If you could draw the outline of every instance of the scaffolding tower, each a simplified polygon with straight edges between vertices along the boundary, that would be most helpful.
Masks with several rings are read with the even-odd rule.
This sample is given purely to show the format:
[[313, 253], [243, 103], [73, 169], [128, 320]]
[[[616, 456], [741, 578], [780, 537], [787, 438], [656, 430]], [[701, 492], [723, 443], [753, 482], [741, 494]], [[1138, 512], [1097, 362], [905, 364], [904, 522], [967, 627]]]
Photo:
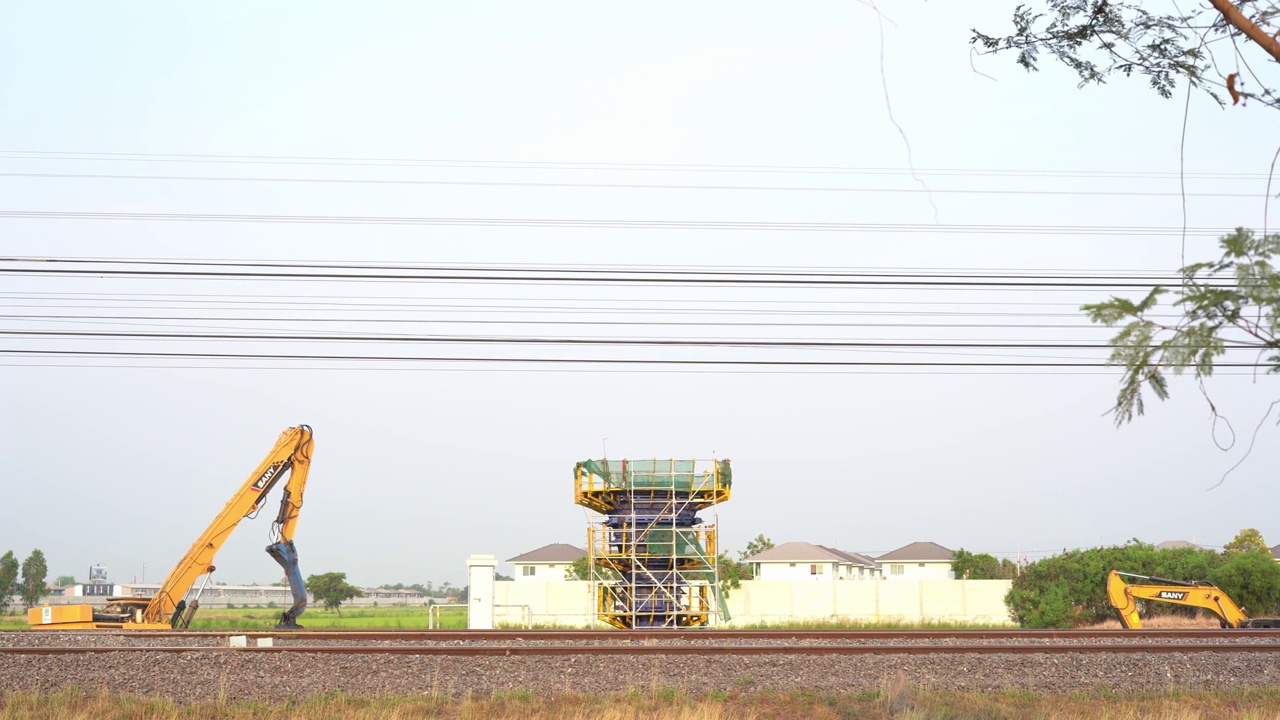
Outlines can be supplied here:
[[[588, 555], [596, 616], [606, 623], [624, 629], [701, 627], [730, 619], [719, 586], [716, 537], [717, 505], [729, 499], [732, 480], [729, 460], [600, 460], [580, 461], [575, 467], [575, 502], [605, 516], [588, 524]], [[710, 509], [711, 519], [706, 523], [696, 513]]]

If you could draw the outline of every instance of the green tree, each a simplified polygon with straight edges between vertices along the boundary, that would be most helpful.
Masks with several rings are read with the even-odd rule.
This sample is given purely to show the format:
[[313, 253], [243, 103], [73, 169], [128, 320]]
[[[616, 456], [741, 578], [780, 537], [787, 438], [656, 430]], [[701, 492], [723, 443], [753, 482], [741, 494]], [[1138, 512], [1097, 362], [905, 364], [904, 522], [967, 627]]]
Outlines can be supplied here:
[[755, 538], [748, 542], [745, 549], [739, 553], [739, 560], [744, 560], [761, 552], [774, 548], [775, 546], [774, 542], [762, 534], [758, 534]]
[[952, 570], [956, 579], [1007, 579], [1013, 577], [1014, 564], [1010, 561], [1002, 562], [993, 556], [985, 553], [975, 554], [961, 548], [953, 553]]
[[[748, 563], [732, 559], [727, 552], [721, 552], [717, 558], [720, 591], [725, 598], [729, 597], [732, 590], [741, 588], [741, 581], [753, 579], [754, 575], [751, 565]], [[744, 551], [742, 557], [750, 557]]]
[[[1202, 580], [1214, 575], [1226, 560], [1225, 556], [1212, 551], [1195, 548], [1157, 550], [1152, 545], [1133, 540], [1122, 546], [1071, 551], [1032, 563], [1013, 579], [1012, 588], [1005, 598], [1011, 617], [1023, 627], [1072, 627], [1099, 623], [1114, 618], [1114, 611], [1106, 596], [1106, 577], [1112, 569], [1136, 574], [1182, 580]], [[1164, 603], [1147, 603], [1146, 614], [1172, 614], [1181, 609]]]
[[63, 576], [58, 576], [54, 583], [55, 586], [62, 587], [76, 584], [76, 579], [71, 575], [61, 575]]
[[1238, 552], [1225, 557], [1224, 563], [1211, 574], [1210, 580], [1225, 592], [1251, 617], [1274, 616], [1280, 603], [1280, 563], [1275, 562], [1269, 553], [1251, 552]]
[[[1102, 83], [1115, 74], [1146, 76], [1156, 93], [1169, 98], [1180, 80], [1211, 95], [1219, 104], [1255, 101], [1265, 107], [1280, 109], [1280, 95], [1274, 86], [1274, 62], [1280, 62], [1280, 5], [1249, 0], [1208, 0], [1208, 4], [1170, 2], [1161, 14], [1145, 0], [1038, 0], [1015, 8], [1011, 35], [991, 35], [975, 30], [970, 41], [987, 53], [1014, 52], [1018, 63], [1029, 71], [1037, 71], [1040, 54], [1045, 52], [1077, 73], [1081, 86]], [[1218, 262], [1192, 264], [1182, 269], [1182, 285], [1174, 290], [1157, 286], [1140, 302], [1114, 298], [1082, 308], [1094, 322], [1122, 329], [1111, 341], [1114, 348], [1110, 361], [1126, 368], [1114, 411], [1117, 425], [1144, 413], [1142, 391], [1149, 388], [1160, 400], [1168, 398], [1167, 371], [1179, 374], [1191, 369], [1199, 380], [1212, 374], [1215, 360], [1231, 348], [1254, 352], [1241, 355], [1273, 372], [1280, 370], [1277, 307], [1280, 302], [1280, 284], [1269, 260], [1280, 248], [1280, 235], [1257, 236], [1242, 227], [1220, 241], [1224, 252]], [[1157, 322], [1151, 317], [1161, 297], [1169, 294], [1181, 319], [1173, 323]], [[1264, 361], [1252, 360], [1271, 351]]]
[[46, 594], [47, 564], [43, 552], [35, 548], [30, 555], [23, 562], [21, 568], [21, 597], [26, 608], [35, 607]]
[[11, 549], [0, 558], [0, 614], [6, 612], [11, 601], [12, 596], [19, 593], [18, 577], [20, 565]]
[[[1179, 375], [1191, 369], [1198, 380], [1213, 375], [1215, 360], [1230, 350], [1248, 352], [1271, 372], [1280, 372], [1280, 275], [1272, 265], [1272, 258], [1280, 253], [1280, 233], [1258, 238], [1251, 230], [1239, 229], [1219, 241], [1224, 253], [1218, 261], [1193, 264], [1182, 269], [1182, 284], [1175, 288], [1156, 286], [1140, 302], [1118, 297], [1082, 308], [1093, 322], [1121, 329], [1112, 339], [1111, 363], [1125, 368], [1115, 408], [1117, 425], [1144, 413], [1143, 390], [1149, 388], [1161, 401], [1169, 396], [1167, 370]], [[1157, 318], [1159, 301], [1168, 295], [1181, 317], [1171, 324]]]
[[342, 603], [357, 597], [364, 597], [362, 590], [346, 583], [346, 573], [330, 572], [322, 574], [309, 576], [306, 581], [306, 588], [316, 600], [320, 601], [326, 609], [331, 609], [336, 611], [341, 618], [340, 607]]
[[[1081, 86], [1102, 83], [1115, 74], [1145, 76], [1154, 90], [1163, 97], [1170, 98], [1180, 79], [1209, 94], [1220, 103], [1254, 101], [1266, 107], [1280, 108], [1280, 94], [1261, 79], [1275, 76], [1250, 70], [1250, 60], [1256, 64], [1280, 61], [1280, 41], [1277, 36], [1280, 8], [1274, 2], [1261, 3], [1250, 0], [1208, 0], [1209, 8], [1200, 3], [1167, 3], [1164, 12], [1152, 11], [1150, 0], [1038, 0], [1031, 4], [1019, 4], [1013, 13], [1013, 32], [1008, 35], [989, 35], [974, 29], [971, 42], [987, 53], [1013, 52], [1017, 63], [1030, 71], [1037, 70], [1041, 53], [1046, 53], [1078, 74]], [[1240, 73], [1241, 66], [1247, 69], [1251, 86]]]
[[1264, 553], [1270, 558], [1270, 550], [1259, 530], [1252, 528], [1244, 528], [1230, 541], [1224, 547], [1224, 552], [1229, 555], [1245, 552], [1259, 552]]
[[591, 571], [591, 566], [588, 556], [583, 556], [575, 559], [568, 567], [565, 574], [565, 579], [573, 581], [585, 581], [590, 579]]

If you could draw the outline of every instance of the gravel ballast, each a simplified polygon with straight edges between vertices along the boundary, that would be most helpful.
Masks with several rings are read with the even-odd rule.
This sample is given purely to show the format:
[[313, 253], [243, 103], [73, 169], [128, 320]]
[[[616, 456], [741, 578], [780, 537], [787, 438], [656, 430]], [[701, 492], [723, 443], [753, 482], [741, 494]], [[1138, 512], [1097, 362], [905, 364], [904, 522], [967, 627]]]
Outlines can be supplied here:
[[1233, 653], [969, 654], [830, 656], [594, 656], [588, 655], [491, 657], [285, 653], [166, 653], [152, 652], [40, 655], [0, 653], [0, 692], [50, 693], [71, 689], [168, 698], [181, 702], [281, 701], [310, 698], [338, 691], [357, 696], [460, 696], [525, 691], [551, 696], [566, 694], [607, 694], [631, 690], [680, 689], [692, 693], [808, 690], [825, 693], [854, 693], [880, 689], [900, 671], [914, 688], [937, 691], [999, 691], [1011, 689], [1052, 694], [1105, 689], [1120, 693], [1182, 689], [1280, 687], [1280, 666], [1274, 653]]

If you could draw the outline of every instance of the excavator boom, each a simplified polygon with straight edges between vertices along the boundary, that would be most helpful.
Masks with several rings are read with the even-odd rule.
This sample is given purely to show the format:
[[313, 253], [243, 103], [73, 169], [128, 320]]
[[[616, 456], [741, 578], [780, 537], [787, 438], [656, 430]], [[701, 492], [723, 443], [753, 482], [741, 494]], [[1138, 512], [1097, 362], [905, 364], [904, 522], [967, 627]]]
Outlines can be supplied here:
[[[1249, 626], [1250, 622], [1246, 615], [1226, 593], [1213, 585], [1117, 572], [1113, 570], [1108, 574], [1107, 587], [1108, 601], [1116, 610], [1122, 625], [1127, 629], [1141, 629], [1142, 625], [1137, 608], [1137, 600], [1144, 599], [1206, 609], [1218, 616], [1224, 627], [1238, 628]], [[1152, 584], [1127, 583], [1121, 576], [1131, 577], [1152, 582]]]
[[242, 519], [256, 515], [271, 490], [286, 476], [278, 513], [272, 527], [272, 543], [266, 550], [284, 568], [295, 602], [283, 615], [277, 629], [297, 628], [296, 619], [306, 608], [307, 599], [293, 539], [314, 448], [312, 429], [304, 424], [283, 431], [272, 449], [170, 572], [154, 596], [148, 601], [129, 598], [112, 599], [101, 613], [92, 611], [91, 606], [65, 606], [34, 608], [29, 611], [29, 623], [38, 628], [93, 629], [166, 629], [187, 627], [198, 604], [198, 595], [189, 607], [184, 598], [199, 578], [214, 572], [214, 557]]

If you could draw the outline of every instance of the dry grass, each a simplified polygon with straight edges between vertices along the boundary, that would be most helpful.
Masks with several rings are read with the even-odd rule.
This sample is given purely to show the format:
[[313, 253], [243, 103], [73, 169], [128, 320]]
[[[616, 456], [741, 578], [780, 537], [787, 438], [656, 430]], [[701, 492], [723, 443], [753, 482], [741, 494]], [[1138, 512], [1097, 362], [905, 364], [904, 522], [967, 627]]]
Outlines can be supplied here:
[[[1205, 612], [1198, 617], [1188, 617], [1169, 615], [1159, 615], [1142, 619], [1143, 629], [1211, 629], [1220, 628], [1221, 624], [1218, 618], [1210, 613]], [[1118, 619], [1113, 619], [1087, 627], [1087, 629], [1112, 629], [1119, 630], [1123, 628]]]
[[579, 696], [544, 698], [520, 691], [491, 697], [454, 700], [436, 697], [365, 699], [338, 695], [305, 702], [280, 705], [250, 704], [178, 705], [168, 701], [123, 698], [105, 694], [66, 692], [51, 696], [20, 694], [0, 695], [0, 720], [39, 718], [60, 720], [409, 720], [428, 717], [444, 720], [762, 720], [775, 718], [785, 720], [1021, 720], [1028, 718], [1051, 720], [1280, 720], [1280, 690], [1207, 693], [1168, 693], [1121, 697], [1104, 692], [1054, 697], [1015, 692], [992, 694], [939, 694], [908, 691], [902, 678], [888, 679], [883, 692], [827, 696], [804, 692], [739, 694], [718, 692], [694, 698], [678, 691], [637, 692], [607, 697]]

